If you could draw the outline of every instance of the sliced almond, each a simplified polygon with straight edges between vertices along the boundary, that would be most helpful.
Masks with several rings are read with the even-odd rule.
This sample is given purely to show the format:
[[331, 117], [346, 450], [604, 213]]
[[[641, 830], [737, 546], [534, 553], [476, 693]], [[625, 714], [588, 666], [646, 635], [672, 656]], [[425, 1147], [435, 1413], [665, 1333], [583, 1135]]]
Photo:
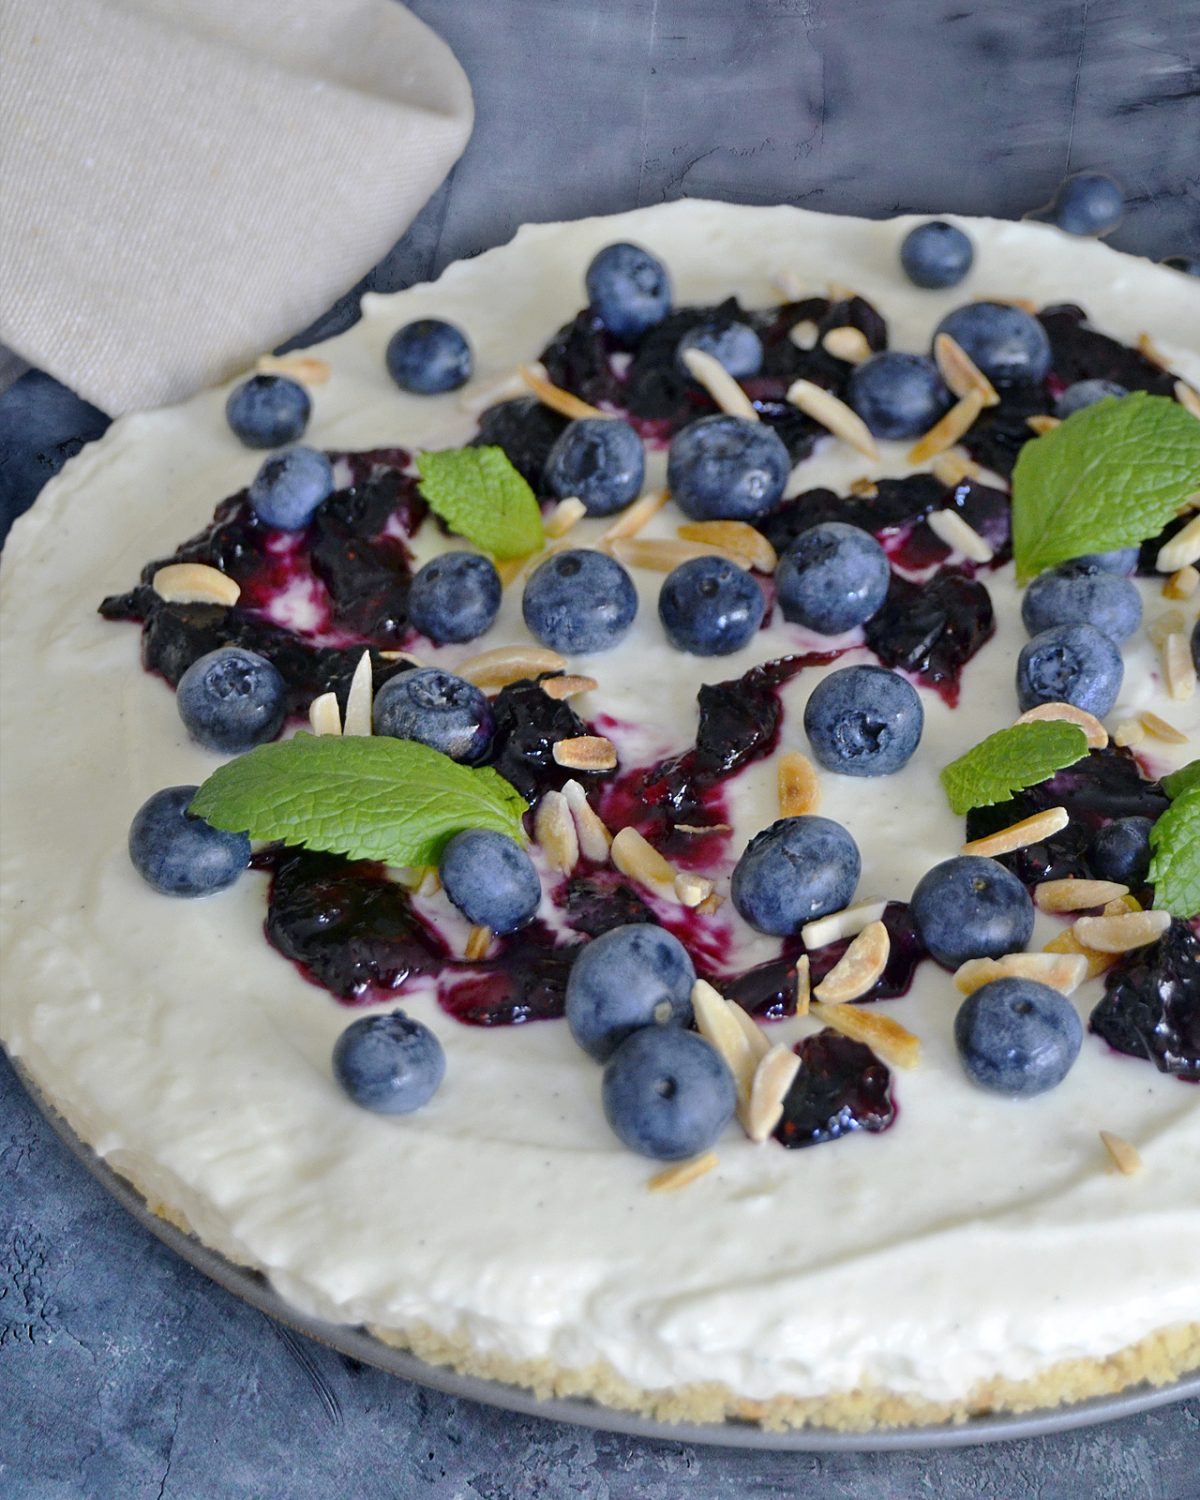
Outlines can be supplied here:
[[1145, 625], [1146, 633], [1155, 646], [1161, 650], [1168, 636], [1174, 633], [1183, 633], [1187, 626], [1186, 618], [1181, 610], [1171, 609], [1163, 612]]
[[[789, 329], [788, 338], [796, 347], [805, 352], [813, 350], [817, 344], [820, 332], [818, 323], [812, 319], [801, 319]], [[797, 301], [802, 300], [799, 296], [790, 300]]]
[[1190, 700], [1196, 694], [1197, 674], [1187, 636], [1181, 632], [1169, 634], [1163, 643], [1162, 651], [1164, 674], [1169, 695], [1175, 701], [1181, 702]]
[[725, 897], [714, 890], [695, 910], [700, 914], [706, 916], [713, 915], [724, 903]]
[[587, 692], [596, 690], [598, 686], [596, 679], [580, 675], [563, 675], [546, 678], [539, 684], [545, 694], [556, 701], [563, 701]]
[[787, 389], [786, 400], [869, 458], [878, 460], [880, 456], [876, 443], [865, 423], [851, 408], [830, 392], [805, 379], [798, 379]]
[[[1087, 966], [1086, 978], [1093, 978], [1107, 970], [1115, 961], [1115, 955], [1102, 952], [1084, 945], [1076, 934], [1075, 928], [1067, 928], [1045, 944], [1044, 952], [1051, 954], [1083, 956]], [[1141, 910], [1140, 905], [1131, 894], [1106, 904], [1102, 914], [1107, 917]]]
[[424, 661], [416, 655], [410, 652], [399, 650], [380, 650], [375, 653], [381, 661], [396, 662], [406, 662], [416, 667], [420, 667], [425, 665]]
[[1088, 975], [1087, 958], [1078, 953], [1043, 953], [1011, 953], [998, 959], [982, 958], [968, 960], [955, 971], [954, 980], [956, 987], [961, 993], [969, 995], [985, 984], [1001, 978], [1023, 978], [1043, 983], [1067, 995], [1071, 994]]
[[230, 607], [236, 604], [240, 596], [240, 586], [231, 578], [209, 565], [195, 562], [168, 564], [155, 571], [152, 581], [152, 589], [167, 603], [210, 603]]
[[415, 887], [416, 894], [427, 897], [431, 897], [441, 891], [442, 885], [439, 870], [434, 866], [424, 868]]
[[731, 1006], [709, 982], [699, 978], [693, 986], [691, 996], [695, 1022], [700, 1034], [717, 1052], [730, 1068], [737, 1090], [740, 1115], [749, 1099], [757, 1060], [739, 1023], [731, 1013]]
[[358, 661], [348, 689], [343, 728], [343, 735], [350, 737], [363, 737], [372, 734], [373, 684], [373, 672], [370, 651], [364, 651]]
[[[462, 409], [474, 415], [478, 415], [490, 407], [503, 401], [518, 398], [527, 394], [529, 387], [520, 369], [511, 369], [472, 383], [460, 393], [459, 404]], [[531, 371], [542, 379], [546, 378], [546, 368], [538, 361], [521, 368]]]
[[868, 899], [813, 920], [801, 927], [801, 937], [805, 948], [811, 951], [859, 934], [869, 925], [880, 920], [885, 913], [887, 902], [881, 899]]
[[805, 284], [796, 272], [788, 267], [772, 275], [771, 281], [781, 296], [788, 302], [798, 302], [804, 300], [806, 295]]
[[823, 347], [832, 357], [856, 365], [861, 364], [871, 357], [873, 352], [864, 332], [850, 324], [829, 329], [822, 340]]
[[1200, 420], [1200, 394], [1183, 380], [1177, 380], [1174, 384], [1174, 393], [1178, 403], [1192, 415]]
[[612, 837], [604, 823], [588, 802], [585, 790], [577, 780], [568, 780], [561, 789], [575, 821], [581, 854], [592, 863], [602, 864], [608, 861]]
[[665, 890], [674, 895], [675, 868], [633, 827], [624, 827], [613, 837], [610, 854], [613, 863], [620, 872], [652, 889]]
[[807, 954], [802, 954], [795, 964], [796, 988], [796, 1000], [795, 1015], [802, 1016], [809, 1014], [811, 1006], [811, 967], [810, 960]]
[[587, 513], [585, 503], [577, 497], [572, 496], [559, 501], [545, 522], [543, 527], [545, 535], [552, 539], [559, 539], [566, 535]]
[[1134, 719], [1119, 722], [1113, 733], [1113, 740], [1116, 745], [1123, 748], [1135, 746], [1144, 740], [1146, 731], [1143, 725]]
[[648, 1189], [653, 1192], [672, 1192], [683, 1188], [704, 1175], [717, 1165], [719, 1159], [715, 1152], [710, 1151], [699, 1156], [672, 1165], [657, 1173], [648, 1180]]
[[339, 737], [342, 733], [341, 715], [336, 693], [327, 692], [320, 695], [311, 702], [309, 710], [309, 723], [313, 733], [318, 736], [329, 735]]
[[700, 825], [677, 823], [673, 825], [673, 832], [691, 835], [704, 836], [714, 834], [732, 832], [731, 825], [724, 823], [716, 823]]
[[1189, 743], [1189, 736], [1154, 712], [1147, 710], [1140, 713], [1138, 717], [1138, 726], [1147, 734], [1165, 743], [1181, 745]]
[[626, 567], [669, 574], [682, 564], [703, 557], [722, 557], [744, 568], [750, 566], [743, 557], [732, 556], [724, 549], [700, 542], [675, 538], [651, 538], [630, 537], [615, 539], [607, 549]]
[[508, 646], [495, 648], [472, 657], [458, 666], [456, 675], [482, 689], [499, 689], [518, 681], [535, 678], [544, 673], [561, 672], [567, 665], [566, 659], [558, 653], [546, 648], [530, 646]]
[[479, 961], [486, 957], [491, 946], [493, 938], [493, 933], [487, 926], [475, 925], [470, 929], [464, 949], [464, 958], [468, 961]]
[[970, 391], [964, 396], [930, 429], [926, 432], [910, 450], [907, 456], [910, 463], [917, 464], [928, 461], [954, 445], [969, 431], [983, 408], [983, 398], [978, 391]]
[[331, 367], [324, 359], [297, 351], [280, 356], [269, 354], [261, 356], [257, 359], [255, 366], [256, 373], [263, 374], [281, 375], [294, 380], [306, 386], [316, 386], [326, 384], [332, 375]]
[[980, 394], [984, 407], [992, 407], [999, 404], [1000, 397], [991, 382], [953, 337], [945, 333], [939, 333], [934, 340], [934, 355], [937, 366], [947, 387], [956, 398], [962, 398], [972, 391]]
[[927, 523], [936, 536], [949, 548], [960, 553], [969, 560], [981, 564], [989, 562], [994, 558], [993, 548], [981, 535], [970, 526], [958, 511], [948, 508], [932, 511], [926, 517]]
[[673, 884], [675, 893], [681, 905], [688, 908], [697, 908], [713, 893], [714, 885], [712, 880], [691, 871], [680, 871], [675, 874]]
[[602, 544], [609, 544], [620, 539], [635, 536], [666, 504], [670, 498], [668, 490], [661, 490], [643, 495], [631, 505], [605, 530], [600, 540]]
[[617, 764], [616, 750], [611, 741], [603, 736], [585, 735], [566, 738], [555, 742], [552, 748], [552, 754], [556, 763], [567, 768], [591, 771], [604, 771], [614, 769]]
[[834, 303], [853, 301], [858, 295], [854, 288], [838, 280], [831, 279], [827, 283], [827, 294], [830, 301]]
[[859, 998], [868, 992], [884, 972], [890, 952], [890, 936], [882, 921], [875, 921], [863, 929], [851, 942], [845, 953], [814, 990], [815, 997], [824, 1005], [839, 1005]]
[[757, 1065], [771, 1048], [771, 1044], [764, 1030], [746, 1010], [735, 1001], [727, 1000], [729, 1012], [741, 1029]]
[[1026, 425], [1037, 435], [1043, 435], [1053, 430], [1062, 423], [1060, 418], [1047, 414], [1035, 414], [1026, 418]]
[[1139, 1172], [1143, 1166], [1141, 1156], [1132, 1144], [1111, 1132], [1100, 1130], [1099, 1136], [1117, 1170], [1121, 1175], [1130, 1176]]
[[1150, 910], [1110, 916], [1082, 917], [1073, 926], [1082, 945], [1097, 952], [1118, 954], [1149, 945], [1163, 936], [1170, 924], [1170, 916], [1166, 911]]
[[1063, 806], [1045, 809], [987, 836], [966, 842], [960, 849], [960, 854], [994, 857], [1010, 853], [1041, 841], [1066, 827], [1069, 821], [1069, 814]]
[[809, 1012], [823, 1024], [870, 1047], [884, 1062], [906, 1069], [916, 1066], [921, 1057], [921, 1045], [918, 1038], [897, 1022], [883, 1015], [865, 1010], [852, 1005], [822, 1005], [814, 1002]]
[[1173, 573], [1200, 560], [1200, 514], [1196, 514], [1180, 531], [1174, 534], [1158, 551], [1155, 563], [1156, 569], [1161, 573]]
[[1163, 586], [1163, 596], [1175, 600], [1185, 600], [1191, 598], [1200, 588], [1200, 571], [1193, 564], [1187, 564], [1173, 573]]
[[956, 486], [968, 479], [977, 479], [982, 473], [981, 466], [960, 450], [952, 448], [936, 459], [932, 466], [931, 470], [937, 479], [948, 486]]
[[716, 404], [725, 413], [751, 421], [759, 422], [759, 414], [741, 386], [713, 354], [697, 348], [689, 348], [682, 353], [682, 360], [692, 378], [705, 389]]
[[1067, 703], [1053, 702], [1037, 705], [1021, 714], [1015, 722], [1019, 724], [1049, 720], [1062, 720], [1076, 725], [1084, 731], [1089, 748], [1102, 749], [1107, 746], [1109, 739], [1108, 732], [1100, 721], [1091, 713]]
[[552, 868], [567, 875], [574, 870], [579, 858], [579, 841], [575, 822], [565, 795], [552, 789], [544, 794], [536, 810], [534, 822], [534, 835]]
[[782, 1117], [785, 1099], [801, 1066], [800, 1058], [793, 1050], [782, 1044], [775, 1044], [758, 1062], [752, 1081], [750, 1096], [745, 1112], [744, 1126], [750, 1139], [757, 1143], [765, 1142], [774, 1131]]
[[872, 480], [863, 475], [851, 481], [849, 487], [850, 493], [866, 498], [876, 498], [879, 493], [878, 485]]
[[746, 522], [729, 520], [686, 523], [678, 528], [678, 536], [683, 539], [715, 547], [727, 555], [733, 555], [743, 559], [753, 569], [768, 574], [774, 572], [777, 562], [777, 555], [774, 547], [761, 532]]
[[1149, 333], [1143, 332], [1138, 336], [1137, 346], [1140, 353], [1149, 361], [1164, 370], [1170, 371], [1170, 364], [1166, 357], [1154, 342]]
[[780, 817], [800, 816], [814, 813], [820, 807], [821, 791], [817, 770], [811, 762], [802, 752], [788, 751], [779, 758], [777, 774]]
[[587, 418], [602, 418], [610, 415], [551, 382], [544, 373], [544, 369], [527, 364], [518, 365], [518, 372], [525, 384], [542, 404], [572, 420]]
[[1109, 902], [1130, 893], [1128, 886], [1114, 881], [1072, 878], [1043, 881], [1036, 886], [1033, 893], [1035, 903], [1040, 910], [1051, 913], [1066, 913], [1099, 908]]

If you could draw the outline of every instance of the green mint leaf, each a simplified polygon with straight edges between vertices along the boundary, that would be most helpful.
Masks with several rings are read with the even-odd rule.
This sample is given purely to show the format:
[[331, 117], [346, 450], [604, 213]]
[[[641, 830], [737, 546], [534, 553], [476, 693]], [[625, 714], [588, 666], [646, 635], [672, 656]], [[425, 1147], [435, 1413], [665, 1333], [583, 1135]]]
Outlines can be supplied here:
[[544, 535], [540, 512], [534, 493], [500, 447], [484, 447], [418, 453], [416, 461], [420, 479], [419, 490], [431, 509], [455, 532], [499, 560], [522, 557], [543, 547]]
[[1200, 787], [1200, 759], [1192, 761], [1161, 779], [1161, 785], [1169, 798], [1176, 799], [1193, 788]]
[[1013, 540], [1018, 580], [1024, 583], [1044, 569], [1077, 556], [1134, 545], [1156, 535], [1200, 484], [1200, 423], [1177, 402], [1138, 391], [1121, 399], [1110, 398], [1073, 414], [1054, 429], [1023, 445], [1012, 477]]
[[1184, 918], [1200, 915], [1200, 784], [1195, 783], [1175, 795], [1169, 807], [1155, 822], [1150, 833], [1152, 860], [1148, 878], [1155, 891], [1154, 907]]
[[525, 799], [492, 768], [469, 768], [420, 743], [387, 737], [317, 737], [301, 732], [290, 739], [260, 746], [220, 767], [201, 785], [188, 810], [220, 829], [246, 832], [254, 839], [271, 840], [398, 866], [434, 866], [448, 838], [465, 829], [490, 829], [521, 840]]
[[942, 770], [941, 779], [954, 813], [962, 815], [977, 807], [989, 806], [1009, 800], [1013, 792], [1036, 785], [1058, 770], [1078, 762], [1088, 752], [1086, 733], [1075, 724], [1059, 720], [1043, 720], [1012, 726], [992, 734]]

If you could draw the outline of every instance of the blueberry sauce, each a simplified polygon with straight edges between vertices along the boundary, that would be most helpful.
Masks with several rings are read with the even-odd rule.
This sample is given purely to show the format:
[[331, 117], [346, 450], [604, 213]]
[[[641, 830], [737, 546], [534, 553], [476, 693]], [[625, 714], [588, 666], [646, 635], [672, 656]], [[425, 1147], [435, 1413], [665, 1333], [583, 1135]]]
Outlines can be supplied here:
[[554, 700], [545, 693], [537, 681], [526, 679], [506, 687], [492, 700], [495, 729], [487, 763], [492, 766], [533, 804], [548, 790], [558, 790], [572, 777], [587, 785], [607, 773], [583, 772], [562, 767], [553, 758], [553, 746], [558, 740], [590, 734], [590, 728], [565, 701]]
[[957, 704], [963, 667], [995, 633], [995, 622], [992, 601], [984, 585], [957, 568], [946, 568], [919, 585], [894, 574], [884, 604], [864, 628], [866, 642], [884, 666], [903, 669], [937, 690], [951, 707]]
[[1118, 1052], [1150, 1060], [1160, 1071], [1191, 1082], [1200, 1082], [1200, 942], [1188, 923], [1175, 918], [1159, 942], [1123, 955], [1107, 973], [1104, 996], [1092, 1012], [1088, 1027]]
[[845, 1037], [828, 1028], [799, 1042], [794, 1049], [802, 1065], [785, 1099], [782, 1118], [773, 1135], [787, 1148], [800, 1148], [835, 1140], [853, 1131], [881, 1132], [891, 1126], [897, 1110], [890, 1094], [890, 1070], [865, 1044]]

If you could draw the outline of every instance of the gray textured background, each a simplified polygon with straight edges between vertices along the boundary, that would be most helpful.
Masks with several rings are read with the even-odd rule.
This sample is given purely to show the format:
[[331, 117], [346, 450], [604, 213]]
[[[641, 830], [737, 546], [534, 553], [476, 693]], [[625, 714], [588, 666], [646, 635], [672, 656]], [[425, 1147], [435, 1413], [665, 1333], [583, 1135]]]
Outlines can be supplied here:
[[[1200, 247], [1200, 4], [1188, 0], [613, 0], [412, 0], [412, 8], [445, 35], [472, 76], [479, 118], [463, 162], [367, 284], [394, 290], [503, 239], [522, 221], [608, 211], [690, 194], [753, 202], [786, 200], [837, 212], [956, 211], [1016, 216], [1045, 200], [1065, 171], [1099, 165], [1123, 178], [1131, 210], [1113, 243], [1153, 257]], [[1200, 1500], [1200, 1401], [1074, 1434], [951, 1453], [805, 1457], [645, 1443], [503, 1414], [410, 1387], [288, 1333], [216, 1288], [139, 1229], [61, 1148], [0, 1058], [0, 1500], [307, 1500], [332, 1496], [446, 1500], [670, 1500], [674, 1497], [937, 1497], [941, 1500]], [[0, 527], [105, 419], [33, 371], [0, 396]], [[317, 326], [325, 333], [354, 317], [351, 298]]]

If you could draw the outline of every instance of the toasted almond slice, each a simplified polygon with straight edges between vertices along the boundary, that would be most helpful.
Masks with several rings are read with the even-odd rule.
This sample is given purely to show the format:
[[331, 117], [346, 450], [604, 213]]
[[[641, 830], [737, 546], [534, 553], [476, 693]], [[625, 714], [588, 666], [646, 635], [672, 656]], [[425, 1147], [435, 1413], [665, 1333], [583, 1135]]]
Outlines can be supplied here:
[[424, 661], [416, 655], [410, 652], [399, 650], [380, 650], [375, 653], [381, 661], [389, 661], [393, 662], [400, 661], [406, 662], [416, 667], [420, 667], [425, 665]]
[[1169, 362], [1166, 357], [1154, 342], [1149, 333], [1143, 331], [1139, 336], [1137, 343], [1138, 351], [1149, 361], [1164, 370], [1170, 371]]
[[1130, 912], [1138, 912], [1144, 909], [1132, 892], [1109, 901], [1103, 906], [1101, 914], [1105, 916], [1118, 916]]
[[981, 395], [984, 407], [992, 407], [999, 404], [1000, 397], [991, 382], [953, 337], [945, 333], [939, 333], [934, 339], [934, 358], [945, 384], [956, 398], [961, 398], [973, 391]]
[[584, 418], [602, 418], [610, 415], [550, 381], [542, 370], [532, 365], [523, 364], [518, 366], [518, 372], [526, 385], [542, 404], [572, 420]]
[[162, 566], [153, 574], [152, 589], [167, 603], [210, 603], [229, 607], [237, 603], [240, 596], [240, 586], [231, 578], [209, 565], [198, 563], [176, 563]]
[[1108, 732], [1100, 721], [1090, 713], [1067, 703], [1052, 702], [1037, 705], [1021, 714], [1015, 722], [1019, 724], [1049, 720], [1061, 720], [1075, 724], [1084, 731], [1089, 748], [1104, 749], [1109, 741]]
[[851, 408], [830, 392], [805, 379], [798, 379], [787, 389], [786, 400], [870, 459], [878, 460], [880, 456], [876, 443], [865, 423]]
[[860, 998], [876, 983], [886, 966], [890, 951], [890, 936], [882, 921], [875, 921], [863, 929], [851, 942], [845, 953], [814, 990], [815, 997], [825, 1005], [837, 1005]]
[[731, 825], [724, 823], [716, 823], [700, 825], [677, 823], [673, 825], [673, 831], [679, 833], [702, 836], [719, 833], [732, 832]]
[[552, 790], [545, 793], [538, 805], [534, 821], [534, 835], [552, 868], [566, 875], [575, 869], [579, 857], [579, 843], [577, 829], [566, 797], [559, 791]]
[[[1087, 964], [1087, 978], [1095, 977], [1109, 968], [1115, 961], [1116, 955], [1102, 952], [1084, 945], [1079, 939], [1074, 928], [1067, 928], [1046, 944], [1043, 952], [1057, 954], [1082, 955]], [[1141, 905], [1133, 895], [1126, 895], [1106, 904], [1101, 915], [1105, 917], [1120, 916], [1127, 913], [1141, 911]]]
[[927, 523], [936, 536], [947, 546], [963, 555], [969, 560], [980, 564], [990, 562], [994, 556], [993, 548], [981, 535], [970, 526], [958, 511], [948, 508], [932, 511], [926, 517]]
[[681, 905], [688, 908], [698, 908], [712, 893], [715, 885], [711, 879], [690, 871], [680, 871], [675, 874], [673, 882], [675, 893]]
[[937, 479], [948, 486], [956, 486], [965, 480], [978, 478], [982, 472], [981, 467], [965, 453], [957, 449], [950, 449], [934, 461], [931, 470]]
[[772, 283], [786, 302], [798, 302], [804, 300], [806, 296], [805, 284], [796, 272], [789, 268], [785, 268], [771, 276]]
[[873, 352], [864, 332], [850, 324], [829, 329], [822, 340], [823, 348], [833, 357], [855, 365], [860, 364], [870, 358]]
[[810, 960], [807, 954], [802, 954], [795, 964], [796, 986], [796, 1015], [801, 1016], [809, 1014], [811, 1005], [811, 967]]
[[716, 547], [727, 555], [735, 555], [744, 559], [753, 569], [768, 574], [774, 572], [777, 562], [776, 550], [763, 534], [748, 523], [740, 521], [721, 520], [688, 523], [678, 527], [678, 536], [683, 539]]
[[849, 487], [850, 493], [866, 498], [875, 498], [879, 492], [878, 485], [872, 480], [863, 475], [851, 481]]
[[595, 690], [599, 686], [595, 678], [579, 675], [563, 675], [546, 678], [539, 684], [545, 694], [556, 701], [563, 701], [583, 693]]
[[372, 734], [373, 682], [373, 673], [370, 650], [362, 652], [355, 669], [348, 689], [342, 734], [348, 737], [364, 737]]
[[916, 464], [926, 462], [954, 445], [970, 430], [983, 407], [983, 398], [978, 391], [970, 391], [964, 396], [930, 429], [926, 432], [910, 450], [907, 456], [910, 463]]
[[612, 838], [606, 826], [589, 804], [585, 790], [577, 780], [568, 780], [562, 789], [576, 825], [580, 849], [584, 857], [595, 863], [602, 864], [608, 861]]
[[316, 386], [326, 384], [332, 375], [331, 366], [323, 359], [298, 351], [280, 356], [269, 354], [261, 356], [256, 360], [255, 373], [281, 375], [294, 380], [306, 386]]
[[1185, 632], [1187, 625], [1186, 617], [1181, 610], [1171, 609], [1165, 611], [1146, 623], [1146, 633], [1155, 646], [1161, 650], [1167, 637], [1172, 634]]
[[903, 1068], [912, 1068], [920, 1061], [921, 1045], [917, 1037], [891, 1018], [850, 1005], [824, 1005], [814, 1002], [809, 1012], [821, 1022], [844, 1035], [868, 1045], [884, 1062]]
[[1066, 913], [1100, 908], [1106, 903], [1129, 893], [1128, 886], [1114, 881], [1071, 878], [1042, 881], [1033, 891], [1035, 904], [1041, 911], [1053, 913]]
[[342, 734], [341, 716], [336, 694], [332, 692], [327, 692], [320, 695], [311, 702], [309, 710], [309, 722], [313, 733], [318, 736], [329, 735], [338, 736]]
[[422, 872], [416, 886], [416, 894], [427, 897], [431, 897], [441, 891], [442, 885], [439, 871], [435, 866], [425, 868]]
[[521, 680], [535, 678], [541, 674], [563, 671], [567, 664], [566, 659], [558, 653], [546, 648], [527, 646], [505, 646], [491, 649], [470, 658], [457, 667], [456, 675], [482, 689], [499, 689]]
[[689, 348], [682, 353], [682, 360], [692, 378], [707, 391], [711, 398], [723, 412], [748, 420], [759, 421], [759, 415], [746, 393], [715, 356], [699, 348]]
[[1173, 573], [1163, 586], [1164, 597], [1176, 600], [1185, 600], [1191, 598], [1200, 588], [1200, 571], [1193, 564], [1187, 564]]
[[613, 837], [610, 853], [613, 864], [626, 876], [652, 888], [668, 890], [673, 896], [675, 869], [634, 827], [624, 827]]
[[727, 1000], [729, 1012], [742, 1031], [757, 1066], [771, 1048], [771, 1044], [764, 1030], [746, 1010], [735, 1001]]
[[1119, 747], [1132, 747], [1142, 742], [1146, 733], [1144, 726], [1136, 720], [1126, 720], [1119, 722], [1113, 733], [1113, 741]]
[[1200, 560], [1200, 514], [1196, 514], [1180, 531], [1174, 534], [1158, 551], [1155, 564], [1157, 570], [1162, 573], [1173, 573]]
[[[789, 339], [796, 347], [805, 352], [809, 352], [815, 348], [819, 338], [820, 332], [818, 323], [812, 319], [801, 319], [789, 329]], [[802, 298], [794, 298], [795, 302]]]
[[776, 1044], [759, 1060], [753, 1077], [750, 1096], [745, 1112], [744, 1126], [750, 1139], [757, 1143], [765, 1142], [778, 1125], [783, 1113], [784, 1102], [801, 1066], [800, 1058], [794, 1051], [782, 1044]]
[[617, 540], [634, 536], [666, 505], [670, 497], [666, 489], [646, 494], [634, 502], [604, 531], [600, 540], [602, 544], [609, 544]]
[[1088, 960], [1080, 953], [1021, 953], [1007, 954], [999, 959], [981, 958], [968, 960], [955, 971], [954, 980], [957, 989], [966, 996], [993, 980], [1012, 977], [1030, 979], [1048, 985], [1066, 995], [1071, 994], [1088, 975]]
[[777, 771], [778, 798], [781, 817], [794, 817], [814, 813], [820, 805], [821, 789], [816, 769], [808, 758], [800, 752], [789, 751], [780, 756]]
[[487, 926], [475, 925], [470, 929], [464, 949], [464, 958], [468, 961], [478, 961], [486, 957], [491, 946], [493, 938], [493, 933]]
[[715, 890], [695, 909], [699, 914], [707, 916], [715, 914], [724, 903], [725, 897]]
[[1165, 743], [1176, 744], [1188, 744], [1188, 736], [1156, 713], [1147, 710], [1140, 713], [1138, 717], [1138, 725], [1144, 732]]
[[1132, 1144], [1111, 1132], [1100, 1130], [1099, 1136], [1117, 1170], [1121, 1175], [1130, 1176], [1139, 1172], [1143, 1166], [1141, 1156]]
[[1179, 403], [1196, 418], [1200, 420], [1200, 394], [1183, 380], [1176, 380], [1174, 384], [1174, 394]]
[[1045, 809], [989, 835], [965, 843], [960, 850], [960, 854], [994, 857], [1009, 853], [1039, 842], [1066, 827], [1069, 821], [1069, 814], [1063, 806]]
[[617, 539], [609, 544], [609, 550], [624, 566], [668, 574], [682, 564], [700, 557], [722, 557], [744, 568], [750, 566], [743, 557], [732, 556], [724, 549], [700, 542], [674, 538], [651, 538], [630, 537]]
[[553, 743], [552, 754], [556, 763], [567, 768], [594, 771], [604, 771], [614, 769], [617, 764], [616, 750], [611, 741], [603, 736], [586, 735], [566, 738]]
[[1146, 946], [1158, 940], [1167, 930], [1170, 924], [1169, 912], [1158, 910], [1151, 910], [1108, 916], [1081, 917], [1075, 924], [1074, 930], [1083, 946], [1099, 952], [1118, 954]]
[[586, 514], [586, 506], [580, 498], [572, 496], [564, 499], [559, 502], [544, 523], [544, 534], [551, 539], [559, 539], [566, 535]]
[[809, 922], [801, 928], [801, 937], [805, 948], [811, 951], [859, 934], [872, 923], [880, 921], [886, 909], [887, 901], [880, 899], [867, 899]]
[[[470, 384], [460, 393], [459, 408], [474, 415], [478, 415], [488, 408], [505, 400], [518, 398], [527, 394], [529, 387], [520, 369], [510, 369]], [[521, 368], [529, 370], [542, 379], [546, 378], [546, 368], [539, 362], [533, 362]]]
[[1175, 701], [1189, 701], [1196, 691], [1197, 675], [1187, 636], [1180, 632], [1168, 635], [1162, 646], [1164, 674], [1170, 697]]
[[717, 1165], [719, 1159], [715, 1152], [710, 1151], [698, 1156], [672, 1165], [657, 1173], [648, 1180], [647, 1187], [652, 1192], [672, 1192], [683, 1188], [704, 1175]]
[[1043, 435], [1053, 430], [1062, 423], [1060, 418], [1047, 414], [1035, 414], [1026, 418], [1026, 425], [1037, 435]]
[[726, 1062], [733, 1076], [737, 1090], [740, 1114], [749, 1099], [756, 1061], [742, 1027], [731, 1013], [732, 1007], [711, 984], [699, 978], [693, 986], [691, 996], [694, 1018], [700, 1034]]

